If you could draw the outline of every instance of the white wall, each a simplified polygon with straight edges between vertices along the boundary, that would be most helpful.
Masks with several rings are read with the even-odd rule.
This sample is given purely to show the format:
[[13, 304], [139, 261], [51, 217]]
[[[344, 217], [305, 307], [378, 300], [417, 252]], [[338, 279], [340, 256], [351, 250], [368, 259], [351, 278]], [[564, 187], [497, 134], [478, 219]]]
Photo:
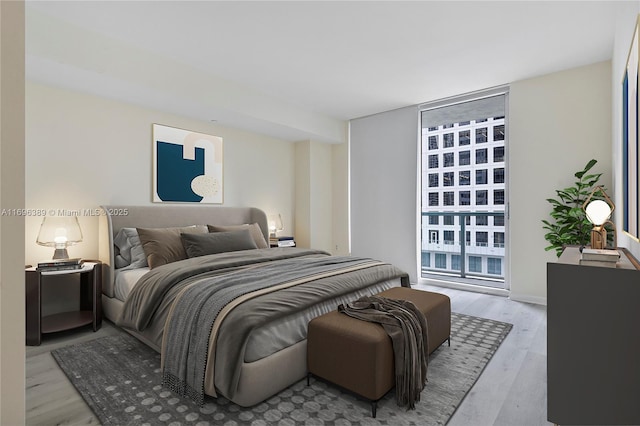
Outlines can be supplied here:
[[350, 247], [349, 200], [350, 196], [349, 187], [349, 144], [346, 143], [332, 145], [332, 206], [333, 252], [337, 255], [346, 255], [350, 253]]
[[[612, 94], [612, 112], [613, 168], [614, 172], [613, 181], [615, 192], [613, 198], [617, 208], [614, 212], [614, 222], [622, 225], [624, 207], [622, 203], [623, 198], [622, 189], [622, 173], [623, 169], [622, 160], [622, 79], [630, 48], [633, 33], [640, 10], [640, 1], [622, 2], [617, 15], [616, 30], [612, 60], [612, 74], [611, 78]], [[640, 243], [618, 229], [618, 246], [627, 247], [636, 258], [640, 258]]]
[[296, 143], [295, 156], [295, 169], [296, 173], [295, 186], [295, 221], [296, 225], [295, 236], [297, 245], [302, 247], [319, 249], [334, 253], [332, 226], [332, 145], [313, 141], [302, 141]]
[[411, 282], [417, 282], [417, 228], [416, 224], [417, 208], [416, 204], [418, 149], [418, 108], [413, 106], [353, 120], [351, 124], [350, 146], [351, 216], [351, 247], [353, 255], [370, 257], [390, 262], [410, 274]]
[[[144, 205], [151, 204], [152, 124], [157, 123], [220, 136], [224, 139], [224, 206], [254, 206], [263, 209], [267, 214], [281, 213], [286, 229], [294, 229], [294, 144], [249, 132], [242, 131], [107, 99], [29, 82], [26, 89], [26, 206], [31, 209], [77, 209], [92, 208], [102, 204], [123, 204]], [[80, 217], [84, 238], [83, 243], [69, 248], [70, 255], [91, 258], [97, 257], [97, 217]], [[42, 217], [31, 217], [26, 219], [26, 260], [31, 263], [51, 256], [51, 249], [37, 246], [35, 241]]]
[[575, 180], [574, 173], [582, 168], [592, 158], [599, 161], [592, 171], [603, 173], [600, 183], [611, 189], [611, 117], [610, 113], [611, 97], [611, 65], [608, 61], [512, 83], [510, 87], [509, 103], [508, 188], [510, 209], [509, 230], [510, 275], [511, 297], [517, 300], [546, 303], [546, 263], [556, 261], [555, 251], [545, 252], [544, 248], [549, 245], [544, 238], [541, 220], [549, 217], [551, 206], [545, 199], [556, 197], [555, 190], [571, 186]]

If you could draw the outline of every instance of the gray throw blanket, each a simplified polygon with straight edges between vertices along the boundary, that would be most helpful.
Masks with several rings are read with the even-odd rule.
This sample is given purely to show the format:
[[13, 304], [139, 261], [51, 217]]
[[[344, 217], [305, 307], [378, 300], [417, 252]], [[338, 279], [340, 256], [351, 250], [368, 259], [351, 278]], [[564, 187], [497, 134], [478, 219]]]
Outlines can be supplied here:
[[384, 329], [391, 338], [395, 360], [396, 388], [396, 399], [399, 406], [414, 409], [427, 380], [428, 345], [427, 336], [427, 325], [425, 315], [410, 301], [392, 299], [376, 296], [368, 296], [348, 304], [339, 306], [338, 310], [347, 315], [362, 320], [381, 324]]

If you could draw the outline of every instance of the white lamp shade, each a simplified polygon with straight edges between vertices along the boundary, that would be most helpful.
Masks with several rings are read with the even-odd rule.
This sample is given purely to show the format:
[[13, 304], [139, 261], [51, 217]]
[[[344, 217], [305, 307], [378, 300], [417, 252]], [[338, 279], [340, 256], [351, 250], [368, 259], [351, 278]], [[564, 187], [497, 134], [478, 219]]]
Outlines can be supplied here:
[[271, 233], [275, 233], [277, 231], [282, 231], [284, 228], [280, 214], [275, 214], [273, 215], [269, 215], [268, 220], [268, 224], [269, 230]]
[[61, 248], [82, 242], [83, 236], [78, 220], [77, 216], [70, 216], [52, 217], [48, 216], [43, 219], [36, 242], [38, 245]]
[[586, 215], [589, 221], [593, 224], [597, 226], [601, 226], [610, 218], [612, 211], [611, 207], [603, 200], [595, 200], [590, 202], [587, 206], [585, 210]]

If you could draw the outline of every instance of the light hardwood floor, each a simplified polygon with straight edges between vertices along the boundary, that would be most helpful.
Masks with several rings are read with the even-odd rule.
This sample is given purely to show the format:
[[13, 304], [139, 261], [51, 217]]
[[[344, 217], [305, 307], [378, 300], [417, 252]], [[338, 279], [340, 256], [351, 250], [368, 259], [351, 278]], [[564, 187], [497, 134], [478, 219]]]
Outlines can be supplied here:
[[[448, 424], [452, 426], [465, 425], [481, 426], [486, 425], [506, 425], [513, 426], [548, 425], [546, 410], [546, 307], [517, 302], [502, 297], [431, 286], [416, 286], [422, 289], [444, 293], [452, 299], [452, 311], [511, 323], [514, 327]], [[51, 350], [74, 343], [121, 332], [106, 320], [96, 334], [89, 330], [72, 331], [45, 338], [42, 345], [37, 347], [27, 347], [26, 372], [26, 388], [27, 425], [87, 425], [98, 424], [97, 420], [50, 355]]]

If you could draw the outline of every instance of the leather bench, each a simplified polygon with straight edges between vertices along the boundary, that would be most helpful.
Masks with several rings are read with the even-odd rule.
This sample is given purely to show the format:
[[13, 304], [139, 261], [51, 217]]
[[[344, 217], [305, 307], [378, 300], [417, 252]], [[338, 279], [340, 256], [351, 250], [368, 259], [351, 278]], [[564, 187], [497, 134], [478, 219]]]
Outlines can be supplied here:
[[[372, 417], [376, 417], [377, 401], [395, 386], [394, 355], [391, 340], [381, 325], [356, 319], [341, 313], [336, 310], [315, 318], [309, 322], [307, 340], [307, 365], [309, 374], [321, 378], [372, 401]], [[446, 341], [450, 342], [451, 320], [450, 298], [442, 294], [403, 287], [395, 287], [377, 295], [394, 299], [410, 300], [427, 318], [428, 353], [430, 354]]]

